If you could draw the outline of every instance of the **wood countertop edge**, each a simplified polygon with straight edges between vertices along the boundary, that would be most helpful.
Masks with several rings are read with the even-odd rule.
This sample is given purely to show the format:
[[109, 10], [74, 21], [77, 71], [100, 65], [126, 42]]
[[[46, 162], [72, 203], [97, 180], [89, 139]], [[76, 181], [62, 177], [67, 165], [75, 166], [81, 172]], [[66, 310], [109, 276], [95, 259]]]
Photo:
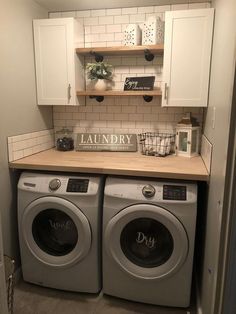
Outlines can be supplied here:
[[171, 179], [191, 180], [202, 181], [209, 181], [209, 174], [193, 174], [165, 172], [156, 171], [148, 170], [126, 169], [101, 168], [97, 167], [95, 168], [91, 167], [75, 166], [67, 166], [43, 165], [23, 163], [19, 163], [15, 162], [9, 162], [9, 168], [13, 169], [30, 170], [52, 171], [67, 172], [72, 172], [93, 173], [105, 175], [115, 175], [134, 176], [151, 177]]

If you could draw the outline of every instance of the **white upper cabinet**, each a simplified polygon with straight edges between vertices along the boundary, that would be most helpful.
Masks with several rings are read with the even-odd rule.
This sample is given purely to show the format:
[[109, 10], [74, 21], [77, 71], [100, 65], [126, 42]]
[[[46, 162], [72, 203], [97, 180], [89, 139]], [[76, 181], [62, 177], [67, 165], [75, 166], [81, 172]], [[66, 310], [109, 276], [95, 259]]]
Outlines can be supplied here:
[[58, 19], [49, 19], [33, 20], [34, 30], [35, 58], [36, 69], [37, 97], [38, 105], [75, 105], [80, 103], [76, 95], [76, 89], [84, 89], [83, 62], [75, 53], [75, 47], [84, 47], [84, 36], [83, 27], [76, 21], [72, 18], [60, 18]]
[[202, 107], [206, 107], [208, 102], [208, 92], [210, 68], [211, 52], [214, 14], [214, 9], [198, 9], [194, 10], [178, 11], [167, 12], [165, 18], [165, 32], [163, 77], [162, 94], [162, 106]]

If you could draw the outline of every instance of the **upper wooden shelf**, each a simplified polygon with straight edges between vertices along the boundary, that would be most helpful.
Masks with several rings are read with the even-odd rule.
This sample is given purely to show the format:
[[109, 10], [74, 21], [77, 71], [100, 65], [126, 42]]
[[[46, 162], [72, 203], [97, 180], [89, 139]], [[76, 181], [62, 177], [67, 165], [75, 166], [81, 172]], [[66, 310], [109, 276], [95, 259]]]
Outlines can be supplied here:
[[76, 50], [77, 54], [84, 55], [84, 56], [93, 54], [98, 53], [96, 54], [109, 55], [129, 55], [144, 54], [146, 50], [155, 55], [155, 54], [162, 55], [164, 50], [164, 46], [163, 44], [159, 44], [157, 45], [136, 46], [126, 46], [108, 47], [88, 48], [76, 48]]

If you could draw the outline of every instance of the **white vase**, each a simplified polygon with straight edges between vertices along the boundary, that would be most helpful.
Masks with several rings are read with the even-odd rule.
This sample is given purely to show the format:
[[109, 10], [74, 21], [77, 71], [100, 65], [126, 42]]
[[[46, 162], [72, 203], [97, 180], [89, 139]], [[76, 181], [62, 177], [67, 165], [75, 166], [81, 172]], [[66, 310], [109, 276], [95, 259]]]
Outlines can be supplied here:
[[102, 79], [98, 79], [95, 84], [94, 87], [96, 91], [103, 91], [107, 90], [107, 80]]

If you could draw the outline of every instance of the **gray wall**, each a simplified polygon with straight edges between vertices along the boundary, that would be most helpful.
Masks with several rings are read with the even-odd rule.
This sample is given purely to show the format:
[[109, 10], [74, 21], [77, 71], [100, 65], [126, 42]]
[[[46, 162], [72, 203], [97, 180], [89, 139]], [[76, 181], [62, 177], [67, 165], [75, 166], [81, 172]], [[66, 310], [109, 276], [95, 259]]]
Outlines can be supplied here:
[[32, 24], [32, 19], [37, 18], [47, 18], [47, 11], [31, 0], [1, 0], [0, 19], [1, 23], [0, 30], [0, 44], [1, 42], [0, 54], [0, 136], [0, 210], [2, 217], [3, 237], [4, 249], [5, 253], [15, 257], [18, 251], [16, 220], [16, 197], [14, 187], [16, 183], [16, 175], [10, 175], [8, 167], [7, 149], [6, 140], [7, 136], [42, 130], [52, 127], [52, 111], [51, 107], [39, 108], [36, 104], [35, 70], [34, 63]]
[[[225, 179], [225, 172], [226, 166], [230, 116], [235, 69], [235, 60], [236, 56], [235, 52], [236, 44], [236, 0], [215, 0], [212, 4], [215, 9], [215, 24], [213, 44], [212, 62], [209, 101], [209, 105], [206, 114], [206, 120], [204, 132], [213, 145], [212, 170], [209, 189], [206, 224], [205, 247], [202, 274], [200, 291], [201, 305], [203, 314], [209, 314], [218, 313], [214, 305], [217, 300], [215, 300], [218, 271], [220, 241], [222, 226], [222, 217], [224, 218], [223, 200]], [[215, 106], [215, 128], [212, 127], [212, 122]]]

